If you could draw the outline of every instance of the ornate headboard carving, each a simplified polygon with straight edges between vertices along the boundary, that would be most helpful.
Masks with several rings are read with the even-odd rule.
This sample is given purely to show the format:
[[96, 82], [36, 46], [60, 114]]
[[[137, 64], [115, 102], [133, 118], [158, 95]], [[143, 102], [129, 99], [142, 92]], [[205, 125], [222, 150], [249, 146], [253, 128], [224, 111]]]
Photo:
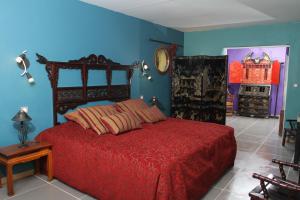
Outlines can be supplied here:
[[[69, 109], [73, 109], [80, 105], [90, 102], [105, 100], [116, 101], [120, 101], [125, 100], [130, 98], [131, 79], [133, 72], [133, 68], [129, 65], [122, 65], [111, 60], [106, 58], [102, 55], [97, 56], [93, 54], [87, 57], [83, 57], [78, 60], [71, 60], [67, 62], [48, 61], [46, 58], [38, 54], [36, 54], [38, 58], [37, 62], [44, 64], [51, 84], [53, 96], [53, 121], [54, 125], [60, 124], [58, 122], [57, 115], [66, 113]], [[76, 87], [58, 87], [59, 73], [59, 69], [68, 69], [81, 70], [81, 76], [82, 86]], [[96, 86], [88, 86], [88, 74], [89, 70], [104, 70], [106, 73], [106, 85]], [[127, 77], [127, 83], [120, 85], [112, 85], [112, 71], [126, 71]]]

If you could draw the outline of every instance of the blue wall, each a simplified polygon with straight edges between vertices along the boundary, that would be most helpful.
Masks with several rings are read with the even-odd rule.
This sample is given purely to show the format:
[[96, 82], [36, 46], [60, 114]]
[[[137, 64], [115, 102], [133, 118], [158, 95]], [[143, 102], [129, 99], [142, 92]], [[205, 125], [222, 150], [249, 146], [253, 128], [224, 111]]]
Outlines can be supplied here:
[[288, 75], [287, 97], [286, 106], [286, 118], [295, 118], [300, 111], [300, 105], [299, 101], [300, 97], [300, 88], [293, 87], [294, 82], [300, 84], [300, 37], [300, 23], [294, 22], [293, 23], [289, 23], [266, 25], [261, 25], [238, 28], [232, 28], [199, 32], [190, 32], [184, 34], [184, 55], [219, 55], [223, 53], [223, 49], [227, 47], [259, 46], [284, 45], [290, 45], [290, 55]]
[[[1, 108], [0, 117], [0, 146], [17, 143], [17, 132], [14, 128], [11, 119], [21, 106], [25, 105], [29, 107], [29, 111], [34, 129], [30, 135], [31, 139], [42, 130], [52, 125], [52, 95], [49, 81], [44, 66], [36, 62], [35, 53], [37, 52], [52, 60], [66, 61], [72, 59], [76, 59], [93, 53], [102, 54], [115, 61], [124, 64], [129, 64], [138, 59], [145, 59], [151, 68], [153, 81], [149, 82], [141, 77], [138, 71], [134, 74], [132, 85], [132, 97], [144, 95], [146, 100], [150, 100], [151, 96], [157, 95], [165, 107], [168, 114], [169, 110], [169, 77], [160, 75], [156, 71], [153, 60], [154, 50], [161, 45], [148, 42], [149, 37], [183, 44], [183, 33], [144, 21], [74, 0], [29, 0], [23, 1], [17, 0], [1, 1], [0, 10], [0, 22], [1, 26], [0, 37], [0, 89], [1, 95], [0, 104]], [[24, 77], [20, 77], [21, 70], [16, 66], [15, 59], [24, 49], [28, 49], [28, 57], [32, 63], [29, 70], [36, 80], [36, 85], [29, 85]], [[76, 85], [80, 84], [79, 74], [75, 72], [68, 73], [63, 72], [60, 77], [65, 80], [59, 84], [64, 85], [68, 82]], [[91, 74], [90, 85], [104, 80], [97, 79], [95, 74]], [[120, 75], [116, 74], [113, 82], [120, 82]]]

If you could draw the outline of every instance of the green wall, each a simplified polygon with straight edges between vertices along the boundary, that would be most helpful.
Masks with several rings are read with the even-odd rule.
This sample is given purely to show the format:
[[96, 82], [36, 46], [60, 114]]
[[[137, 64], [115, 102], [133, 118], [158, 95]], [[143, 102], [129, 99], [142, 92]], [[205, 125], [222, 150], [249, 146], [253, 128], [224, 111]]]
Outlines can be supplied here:
[[[286, 118], [296, 118], [298, 112], [300, 113], [300, 22], [287, 23], [266, 25], [261, 25], [238, 28], [230, 28], [207, 31], [191, 32], [186, 32], [184, 35], [184, 55], [188, 56], [195, 55], [219, 55], [223, 53], [223, 49], [227, 47], [259, 46], [286, 45], [290, 45], [290, 55], [288, 75], [287, 97], [286, 104]], [[293, 83], [298, 83], [299, 87], [293, 87]]]

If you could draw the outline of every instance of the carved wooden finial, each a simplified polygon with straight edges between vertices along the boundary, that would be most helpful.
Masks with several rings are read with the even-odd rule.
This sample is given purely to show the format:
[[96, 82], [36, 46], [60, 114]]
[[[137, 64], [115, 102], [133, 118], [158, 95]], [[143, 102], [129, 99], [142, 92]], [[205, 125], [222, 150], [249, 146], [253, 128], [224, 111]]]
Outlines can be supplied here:
[[41, 64], [46, 64], [48, 61], [45, 57], [37, 53], [36, 52], [37, 60], [36, 61]]

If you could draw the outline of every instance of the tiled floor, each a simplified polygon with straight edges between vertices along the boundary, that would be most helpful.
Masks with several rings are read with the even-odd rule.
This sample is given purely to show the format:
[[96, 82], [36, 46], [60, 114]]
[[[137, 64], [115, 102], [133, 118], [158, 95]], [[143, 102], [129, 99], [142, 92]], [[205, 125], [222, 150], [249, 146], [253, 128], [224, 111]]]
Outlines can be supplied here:
[[47, 177], [43, 175], [33, 176], [23, 179], [19, 180], [14, 183], [14, 189], [16, 194], [12, 197], [8, 197], [6, 192], [6, 188], [4, 187], [0, 189], [0, 200], [4, 200], [8, 199], [15, 200], [95, 200], [95, 199], [68, 186], [57, 180], [54, 180], [51, 182], [46, 181]]
[[[263, 175], [267, 175], [271, 173], [279, 175], [279, 170], [277, 166], [271, 163], [271, 159], [275, 158], [287, 161], [292, 162], [294, 150], [294, 143], [286, 143], [285, 147], [281, 146], [282, 138], [278, 136], [278, 127], [279, 123], [278, 119], [261, 119], [242, 117], [229, 117], [226, 124], [235, 128], [235, 134], [237, 141], [238, 149], [237, 156], [234, 167], [225, 174], [213, 187], [203, 199], [206, 200], [242, 200], [249, 199], [248, 192], [260, 183], [258, 180], [252, 178], [252, 174], [255, 172]], [[296, 181], [298, 176], [296, 171], [286, 167], [286, 172], [289, 179]]]
[[[291, 161], [293, 156], [293, 144], [287, 143], [285, 148], [281, 147], [281, 137], [278, 136], [278, 119], [260, 119], [241, 117], [229, 117], [226, 124], [235, 128], [235, 134], [238, 145], [238, 151], [235, 166], [224, 175], [211, 189], [203, 199], [206, 200], [243, 200], [248, 199], [248, 193], [254, 186], [258, 185], [258, 181], [252, 178], [251, 176], [254, 171], [266, 175], [270, 173], [274, 173], [278, 174], [279, 171], [275, 165], [271, 163], [271, 158], [277, 158], [288, 161]], [[52, 181], [51, 183], [45, 181], [45, 176], [33, 176], [15, 182], [15, 189], [16, 195], [9, 198], [6, 194], [6, 188], [4, 187], [0, 189], [0, 200], [8, 199], [17, 200], [72, 200], [77, 199], [88, 200], [93, 198], [74, 189], [64, 184], [57, 180]], [[296, 180], [298, 173], [288, 168], [286, 170], [289, 179]]]

